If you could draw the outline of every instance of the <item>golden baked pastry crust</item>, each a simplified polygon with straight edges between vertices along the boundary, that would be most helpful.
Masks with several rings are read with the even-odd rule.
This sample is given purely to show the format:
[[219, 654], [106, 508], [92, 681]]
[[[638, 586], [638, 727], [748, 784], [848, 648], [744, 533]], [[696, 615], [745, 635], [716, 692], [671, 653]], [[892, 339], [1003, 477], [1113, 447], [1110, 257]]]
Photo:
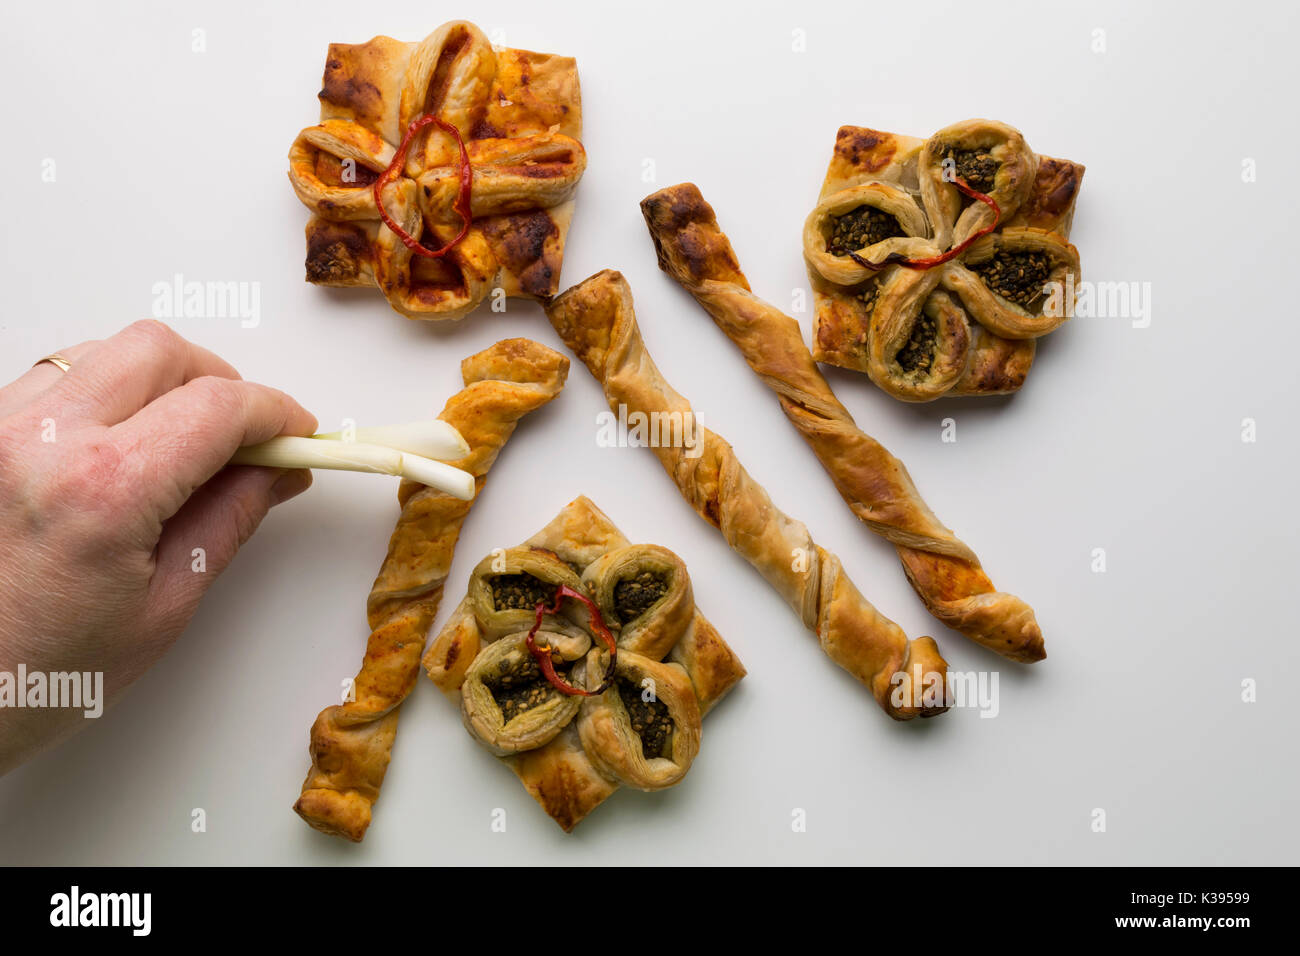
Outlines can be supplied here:
[[[718, 435], [701, 427], [691, 449], [665, 442], [650, 448], [693, 510], [722, 533], [729, 545], [758, 571], [817, 636], [825, 654], [866, 686], [887, 715], [899, 720], [937, 715], [946, 707], [893, 693], [909, 679], [915, 687], [944, 686], [946, 664], [930, 636], [909, 640], [899, 626], [879, 613], [847, 577], [837, 556], [815, 544], [805, 525], [776, 508], [764, 488], [744, 469], [731, 447]], [[622, 275], [606, 269], [564, 292], [547, 306], [547, 315], [556, 331], [601, 383], [610, 407], [695, 421], [691, 406], [664, 378], [647, 351], [636, 322], [630, 289]], [[696, 232], [685, 246], [686, 270], [710, 262], [709, 243], [725, 242], [725, 237]]]
[[[453, 20], [416, 44], [381, 36], [363, 44], [330, 44], [320, 95], [321, 123], [301, 131], [291, 148], [289, 178], [299, 199], [314, 213], [307, 226], [306, 281], [326, 286], [378, 286], [394, 309], [412, 318], [449, 319], [465, 316], [498, 287], [508, 296], [544, 299], [557, 292], [565, 240], [573, 212], [573, 195], [587, 163], [581, 140], [581, 97], [574, 59], [514, 49], [494, 49], [476, 25]], [[464, 239], [442, 260], [415, 256], [380, 219], [371, 186], [390, 164], [411, 122], [430, 112], [459, 129], [473, 169], [471, 200], [472, 225]], [[447, 133], [434, 129], [416, 134], [401, 174], [384, 190], [384, 207], [392, 218], [427, 247], [438, 248], [457, 234], [461, 220], [453, 208], [459, 186], [456, 143]]]
[[[668, 754], [650, 759], [642, 754], [616, 687], [596, 697], [581, 698], [575, 719], [567, 721], [542, 744], [500, 755], [543, 808], [567, 833], [622, 784], [650, 791], [674, 785], [683, 777], [699, 749], [701, 718], [746, 675], [742, 663], [696, 607], [685, 567], [676, 555], [655, 545], [632, 545], [605, 514], [584, 496], [569, 503], [548, 525], [517, 548], [496, 556], [498, 574], [509, 574], [518, 567], [503, 560], [512, 552], [534, 552], [574, 570], [599, 606], [613, 611], [614, 585], [635, 569], [674, 574], [665, 593], [634, 618], [621, 621], [616, 613], [601, 613], [618, 641], [617, 670], [623, 680], [653, 679], [656, 697], [666, 706], [674, 725]], [[430, 679], [445, 693], [463, 704], [467, 678], [486, 654], [499, 654], [495, 646], [512, 637], [492, 638], [492, 614], [485, 612], [473, 586], [428, 649], [422, 661]], [[594, 644], [584, 660], [570, 672], [570, 683], [594, 691], [604, 673], [608, 659], [602, 647]], [[471, 726], [470, 732], [490, 746]], [[552, 626], [548, 615], [542, 631]], [[558, 574], [542, 580], [561, 580]]]
[[463, 389], [449, 400], [439, 418], [457, 428], [470, 446], [470, 454], [454, 464], [476, 476], [475, 498], [468, 502], [405, 479], [397, 491], [401, 512], [391, 537], [388, 552], [370, 592], [367, 607], [371, 632], [363, 662], [354, 684], [354, 700], [322, 710], [310, 733], [311, 767], [294, 808], [313, 828], [358, 842], [365, 836], [390, 758], [400, 705], [415, 684], [426, 636], [438, 608], [460, 530], [492, 464], [524, 415], [552, 400], [562, 390], [570, 363], [564, 356], [535, 342], [522, 338], [504, 340], [462, 362]]
[[[693, 183], [668, 187], [644, 199], [641, 206], [662, 269], [686, 289], [739, 349], [747, 363], [778, 396], [783, 411], [814, 451], [850, 508], [869, 528], [895, 545], [910, 582], [935, 618], [981, 644], [1014, 660], [1035, 661], [1045, 657], [1041, 632], [1031, 608], [1015, 595], [996, 591], [973, 551], [937, 519], [921, 497], [902, 462], [858, 428], [821, 373], [805, 345], [797, 321], [755, 296], [712, 209]], [[938, 272], [898, 269], [892, 284], [912, 284], [942, 326], [956, 307], [938, 285]], [[966, 363], [965, 320], [953, 323], [961, 332], [952, 349]]]
[[[981, 273], [998, 255], [1043, 256], [1043, 273], [1033, 285], [1055, 282], [1070, 290], [1079, 286], [1079, 255], [1068, 239], [1084, 166], [1033, 153], [1015, 129], [989, 120], [969, 120], [949, 127], [924, 140], [850, 125], [839, 129], [818, 204], [804, 224], [803, 247], [816, 307], [811, 351], [817, 361], [866, 372], [879, 387], [902, 401], [928, 401], [943, 395], [1005, 394], [1021, 388], [1034, 358], [1035, 339], [1061, 325], [1072, 309], [1048, 309], [1045, 295], [1023, 303], [996, 293], [987, 275]], [[945, 158], [955, 171], [958, 150], [985, 151], [997, 164], [986, 190], [1003, 211], [997, 231], [979, 240], [954, 259], [921, 272], [895, 264], [874, 270], [853, 260], [848, 251], [870, 264], [882, 264], [891, 253], [918, 259], [943, 253], [993, 221], [992, 210], [978, 202], [967, 203], [944, 174]], [[856, 250], [831, 251], [837, 217], [866, 205], [896, 217], [899, 235]]]

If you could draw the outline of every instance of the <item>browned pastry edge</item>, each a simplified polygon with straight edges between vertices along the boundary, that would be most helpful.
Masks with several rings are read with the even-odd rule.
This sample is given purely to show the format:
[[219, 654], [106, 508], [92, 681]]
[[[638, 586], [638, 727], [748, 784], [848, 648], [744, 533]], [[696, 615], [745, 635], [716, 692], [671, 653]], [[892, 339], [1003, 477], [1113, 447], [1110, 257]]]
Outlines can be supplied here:
[[[571, 57], [493, 46], [480, 29], [467, 21], [449, 21], [420, 41], [406, 43], [381, 35], [361, 44], [330, 43], [319, 95], [321, 123], [301, 131], [290, 149], [289, 179], [300, 201], [313, 213], [307, 225], [306, 281], [325, 286], [377, 286], [395, 310], [411, 318], [456, 319], [477, 307], [494, 287], [508, 296], [547, 299], [558, 290], [565, 244], [574, 209], [573, 193], [587, 163], [581, 142], [582, 106], [576, 61]], [[388, 165], [410, 122], [422, 111], [432, 111], [458, 128], [474, 169], [471, 234], [443, 260], [413, 258], [379, 219], [370, 184]], [[428, 246], [450, 238], [460, 224], [454, 209], [455, 169], [437, 162], [420, 175], [420, 209], [410, 208], [411, 221], [402, 224]], [[405, 172], [413, 173], [429, 137], [422, 133], [414, 138]], [[384, 207], [400, 221], [405, 207], [390, 186]], [[344, 183], [335, 168], [344, 159], [354, 162], [353, 177]]]
[[[910, 186], [904, 171], [914, 161], [926, 140], [847, 124], [839, 128], [821, 193], [822, 198], [851, 184], [877, 180], [903, 186]], [[808, 271], [816, 304], [811, 350], [815, 361], [865, 373], [869, 372], [868, 332], [870, 317], [854, 291], [824, 280], [810, 264]], [[985, 396], [1015, 393], [1024, 384], [1036, 353], [1034, 338], [1007, 339], [985, 328], [972, 316], [970, 322], [972, 340], [967, 368], [945, 393], [951, 396]], [[1035, 179], [1027, 200], [1001, 225], [1002, 229], [1028, 227], [1050, 231], [1068, 240], [1081, 181], [1086, 169], [1082, 164], [1038, 154]]]
[[[816, 633], [826, 654], [866, 685], [885, 712], [899, 721], [939, 713], [945, 708], [894, 693], [898, 687], [942, 685], [947, 666], [930, 637], [909, 641], [899, 626], [878, 613], [843, 572], [838, 557], [815, 544], [805, 526], [778, 510], [762, 487], [741, 466], [730, 446], [716, 434], [700, 427], [698, 447], [691, 450], [664, 444], [651, 449], [696, 513], [720, 530], [732, 548], [749, 561], [799, 614], [804, 625]], [[670, 414], [693, 420], [691, 405], [666, 382], [645, 349], [635, 318], [630, 290], [621, 274], [607, 269], [565, 291], [547, 307], [548, 317], [558, 333], [602, 385], [611, 409], [623, 405], [631, 412]]]
[[[619, 782], [602, 773], [585, 752], [574, 721], [543, 747], [500, 758], [515, 772], [533, 799], [568, 833], [618, 788]], [[692, 601], [691, 619], [665, 660], [682, 665], [689, 677], [703, 717], [747, 674], [741, 661]], [[603, 555], [631, 544], [609, 517], [584, 495], [567, 504], [545, 527], [524, 542], [524, 546], [545, 549], [582, 572]], [[423, 665], [431, 680], [447, 695], [457, 699], [467, 670], [482, 645], [482, 636], [467, 598], [456, 610], [424, 654]]]
[[694, 184], [686, 183], [659, 190], [640, 204], [662, 269], [690, 292], [737, 347], [760, 379], [777, 394], [783, 411], [815, 452], [849, 507], [871, 529], [895, 545], [910, 582], [934, 617], [980, 644], [1017, 661], [1038, 661], [1045, 656], [1042, 635], [1031, 608], [1016, 596], [996, 591], [974, 553], [935, 517], [921, 497], [902, 462], [858, 428], [816, 366], [795, 320], [752, 294], [729, 241], [717, 224], [715, 213]]
[[[462, 523], [473, 504], [405, 479], [398, 488], [401, 513], [367, 603], [371, 632], [362, 666], [354, 682], [355, 700], [323, 709], [313, 725], [310, 737], [311, 767], [294, 808], [313, 828], [354, 841], [363, 839], [388, 766], [401, 703], [414, 686], [426, 635], [438, 607]], [[476, 476], [475, 500], [493, 463], [521, 417], [552, 400], [563, 388], [570, 361], [554, 350], [527, 339], [506, 339], [462, 362], [464, 388], [449, 400], [439, 418], [457, 428], [470, 446], [470, 454], [454, 464]]]

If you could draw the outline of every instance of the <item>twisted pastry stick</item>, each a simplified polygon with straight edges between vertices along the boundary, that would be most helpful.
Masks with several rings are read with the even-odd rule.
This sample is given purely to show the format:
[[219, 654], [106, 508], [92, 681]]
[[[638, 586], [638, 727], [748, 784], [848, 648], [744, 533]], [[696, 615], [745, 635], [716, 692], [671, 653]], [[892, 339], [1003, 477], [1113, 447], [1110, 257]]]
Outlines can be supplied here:
[[355, 700], [323, 709], [311, 729], [312, 765], [294, 808], [313, 828], [359, 842], [365, 834], [390, 758], [401, 703], [415, 684], [426, 635], [436, 613], [460, 528], [485, 480], [485, 476], [522, 416], [554, 399], [564, 384], [570, 362], [557, 352], [528, 339], [506, 339], [462, 362], [464, 389], [450, 399], [439, 417], [459, 430], [471, 448], [469, 455], [455, 464], [476, 477], [475, 499], [464, 501], [404, 479], [399, 488], [400, 513], [386, 556], [368, 598], [368, 619], [372, 629], [362, 667], [355, 681]]
[[667, 188], [646, 198], [641, 204], [662, 268], [696, 298], [723, 332], [739, 347], [748, 364], [779, 397], [783, 411], [813, 449], [853, 512], [871, 529], [895, 545], [909, 580], [934, 617], [980, 644], [1016, 661], [1035, 662], [1045, 657], [1042, 635], [1031, 608], [1016, 596], [996, 591], [972, 550], [939, 521], [923, 501], [902, 462], [858, 428], [819, 371], [802, 338], [797, 322], [753, 295], [727, 238], [719, 229], [713, 210], [692, 183]]
[[645, 348], [635, 318], [630, 290], [621, 274], [606, 269], [559, 295], [546, 309], [553, 327], [602, 384], [611, 408], [669, 417], [696, 433], [690, 448], [665, 441], [652, 449], [693, 509], [721, 532], [734, 550], [751, 563], [799, 614], [805, 626], [815, 631], [826, 654], [868, 687], [885, 712], [897, 720], [938, 714], [947, 708], [919, 701], [922, 687], [944, 687], [946, 664], [929, 636], [909, 641], [900, 627], [878, 613], [843, 572], [838, 557], [815, 544], [805, 526], [777, 509], [763, 488], [743, 469], [730, 446], [719, 436], [694, 424], [691, 405], [666, 382]]

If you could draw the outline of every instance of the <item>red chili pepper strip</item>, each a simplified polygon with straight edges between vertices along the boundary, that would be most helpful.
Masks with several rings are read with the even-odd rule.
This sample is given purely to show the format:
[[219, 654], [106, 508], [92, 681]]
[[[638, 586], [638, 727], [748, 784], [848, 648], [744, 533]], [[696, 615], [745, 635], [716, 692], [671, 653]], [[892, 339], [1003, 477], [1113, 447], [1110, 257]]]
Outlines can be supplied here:
[[1001, 211], [995, 200], [989, 195], [976, 191], [960, 178], [954, 177], [953, 184], [965, 195], [989, 206], [996, 213], [992, 224], [978, 230], [961, 243], [941, 255], [920, 259], [910, 259], [894, 252], [878, 264], [872, 263], [858, 256], [856, 252], [850, 252], [849, 256], [859, 265], [873, 271], [878, 271], [891, 264], [897, 264], [903, 267], [918, 270], [925, 270], [949, 261], [962, 253], [977, 240], [994, 231], [1000, 223]]
[[[432, 114], [428, 114], [413, 121], [408, 128], [390, 165], [373, 184], [373, 193], [380, 217], [384, 222], [414, 254], [433, 259], [443, 258], [467, 235], [471, 222], [470, 202], [473, 173], [465, 144], [458, 129], [453, 125]], [[402, 228], [385, 210], [382, 199], [382, 190], [404, 164], [411, 140], [418, 131], [432, 124], [455, 137], [459, 150], [458, 175], [460, 182], [458, 194], [452, 207], [462, 219], [462, 227], [454, 238], [437, 250], [428, 249]]]
[[[526, 645], [549, 683], [566, 696], [598, 696], [610, 687], [615, 677], [617, 646], [616, 640], [606, 626], [598, 608], [593, 601], [583, 594], [566, 585], [559, 585], [553, 605], [548, 608], [543, 601], [536, 604], [536, 620], [526, 637]], [[535, 640], [535, 635], [540, 628], [545, 613], [557, 614], [564, 597], [575, 599], [586, 605], [592, 616], [591, 620], [592, 628], [609, 649], [610, 655], [606, 673], [600, 685], [594, 690], [586, 690], [569, 684], [556, 673], [549, 649], [540, 647]]]

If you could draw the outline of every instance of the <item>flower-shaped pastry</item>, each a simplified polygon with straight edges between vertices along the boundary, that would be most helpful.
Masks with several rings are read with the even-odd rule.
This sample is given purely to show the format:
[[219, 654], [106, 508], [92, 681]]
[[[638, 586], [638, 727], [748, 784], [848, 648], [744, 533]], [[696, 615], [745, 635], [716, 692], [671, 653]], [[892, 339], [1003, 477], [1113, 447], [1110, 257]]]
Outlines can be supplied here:
[[444, 24], [420, 43], [403, 43], [381, 35], [362, 45], [331, 44], [320, 93], [321, 123], [301, 131], [290, 150], [290, 180], [300, 200], [314, 213], [307, 226], [306, 280], [329, 286], [378, 286], [395, 310], [414, 319], [462, 318], [498, 287], [508, 296], [547, 298], [557, 292], [565, 239], [573, 211], [573, 195], [587, 163], [581, 137], [581, 105], [574, 59], [492, 46], [479, 28], [463, 20]]
[[805, 222], [802, 245], [817, 304], [812, 353], [818, 361], [866, 372], [885, 392], [906, 401], [927, 401], [945, 394], [998, 394], [1021, 387], [1035, 353], [1034, 339], [1055, 329], [1069, 316], [1079, 279], [1079, 256], [1068, 237], [1083, 166], [1034, 154], [1016, 129], [989, 120], [971, 120], [950, 126], [925, 141], [853, 126], [841, 127], [819, 202]]
[[459, 701], [464, 723], [472, 736], [510, 765], [536, 800], [568, 832], [621, 784], [648, 791], [671, 787], [683, 778], [699, 750], [702, 716], [745, 675], [741, 662], [696, 608], [687, 569], [677, 555], [656, 545], [631, 545], [605, 515], [583, 496], [568, 505], [548, 526], [520, 547], [493, 552], [473, 570], [467, 595], [423, 657], [426, 670], [439, 688]]

